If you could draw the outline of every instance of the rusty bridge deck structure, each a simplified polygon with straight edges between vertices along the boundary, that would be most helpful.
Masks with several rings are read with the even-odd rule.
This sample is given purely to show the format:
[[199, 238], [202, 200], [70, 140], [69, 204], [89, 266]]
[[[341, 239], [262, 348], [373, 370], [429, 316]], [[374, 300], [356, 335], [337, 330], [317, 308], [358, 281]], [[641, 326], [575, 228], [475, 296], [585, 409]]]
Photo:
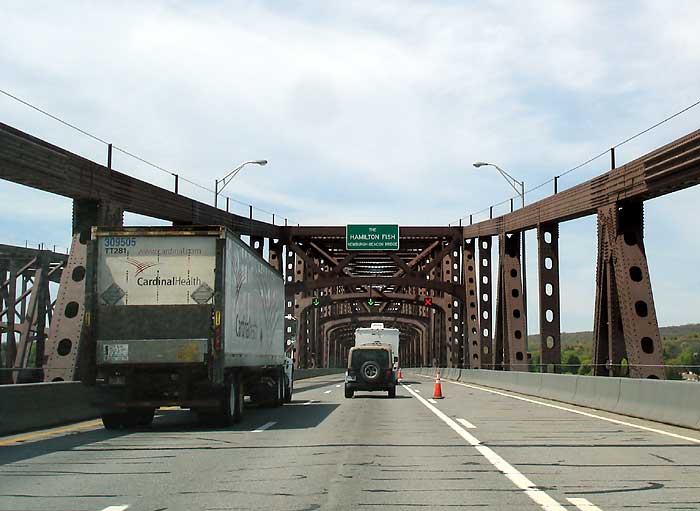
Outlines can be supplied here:
[[[344, 226], [279, 226], [236, 215], [158, 187], [86, 159], [0, 123], [0, 175], [2, 179], [66, 197], [73, 201], [73, 241], [69, 258], [60, 263], [60, 276], [44, 264], [52, 258], [34, 253], [32, 271], [43, 279], [60, 278], [60, 291], [53, 302], [37, 287], [35, 312], [8, 313], [8, 304], [16, 302], [16, 286], [11, 275], [21, 275], [19, 263], [3, 263], [3, 332], [25, 331], [20, 351], [27, 354], [36, 343], [34, 365], [43, 365], [46, 381], [79, 379], [84, 290], [85, 239], [92, 225], [122, 225], [124, 210], [170, 221], [175, 225], [221, 224], [248, 238], [251, 246], [284, 276], [286, 284], [285, 313], [297, 320], [296, 361], [298, 367], [342, 366], [355, 328], [379, 321], [400, 330], [402, 365], [485, 368], [519, 371], [529, 370], [526, 333], [527, 312], [523, 298], [519, 233], [528, 230], [537, 230], [538, 248], [541, 372], [559, 372], [561, 360], [559, 257], [559, 229], [562, 222], [585, 216], [598, 215], [598, 243], [594, 321], [595, 341], [593, 374], [619, 376], [626, 360], [631, 377], [664, 378], [661, 341], [644, 245], [643, 201], [699, 184], [700, 178], [700, 132], [696, 131], [631, 162], [506, 215], [463, 227], [400, 227], [400, 251], [346, 251]], [[18, 357], [14, 343], [6, 343], [6, 364], [25, 367], [32, 365], [27, 356]], [[294, 331], [295, 319], [286, 320], [289, 337]], [[498, 249], [498, 266], [491, 266]]]

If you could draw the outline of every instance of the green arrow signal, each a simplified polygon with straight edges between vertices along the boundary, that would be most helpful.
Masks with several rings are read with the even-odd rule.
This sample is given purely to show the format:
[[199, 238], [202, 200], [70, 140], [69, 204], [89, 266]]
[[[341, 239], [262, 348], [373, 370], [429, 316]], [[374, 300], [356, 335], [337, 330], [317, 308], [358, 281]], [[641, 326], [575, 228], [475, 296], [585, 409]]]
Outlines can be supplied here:
[[369, 306], [373, 306], [375, 303], [374, 299], [370, 298], [369, 298], [367, 302]]
[[320, 301], [319, 298], [315, 297], [312, 300], [312, 304], [314, 307], [318, 307], [320, 305]]

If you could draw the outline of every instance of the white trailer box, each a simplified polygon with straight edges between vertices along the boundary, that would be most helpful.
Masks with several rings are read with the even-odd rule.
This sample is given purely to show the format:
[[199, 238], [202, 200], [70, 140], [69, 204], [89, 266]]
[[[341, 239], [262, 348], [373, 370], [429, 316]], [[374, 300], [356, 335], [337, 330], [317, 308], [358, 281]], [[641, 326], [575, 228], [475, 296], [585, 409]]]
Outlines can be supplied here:
[[359, 328], [355, 330], [355, 347], [364, 345], [377, 343], [391, 345], [393, 356], [398, 362], [399, 352], [399, 330], [394, 328], [385, 328], [383, 323], [372, 323], [370, 328]]
[[256, 402], [278, 403], [291, 400], [292, 380], [284, 349], [284, 281], [282, 276], [234, 233], [222, 226], [176, 226], [172, 227], [132, 227], [94, 228], [88, 254], [86, 294], [86, 343], [94, 352], [83, 358], [91, 363], [81, 372], [83, 381], [106, 391], [102, 400], [103, 418], [108, 428], [151, 419], [155, 407], [174, 405], [195, 409], [203, 416], [225, 417], [226, 422], [240, 420], [244, 392]]

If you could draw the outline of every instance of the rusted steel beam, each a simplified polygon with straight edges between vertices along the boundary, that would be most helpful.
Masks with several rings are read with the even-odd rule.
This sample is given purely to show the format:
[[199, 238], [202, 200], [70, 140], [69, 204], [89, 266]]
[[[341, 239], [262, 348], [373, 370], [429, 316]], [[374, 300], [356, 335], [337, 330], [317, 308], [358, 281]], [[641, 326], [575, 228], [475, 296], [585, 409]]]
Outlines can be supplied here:
[[[421, 238], [434, 239], [438, 237], [452, 238], [461, 235], [461, 228], [457, 227], [431, 226], [400, 226], [399, 230], [400, 244], [404, 239]], [[346, 235], [346, 226], [303, 226], [299, 227], [289, 227], [284, 230], [287, 237], [294, 238], [322, 238], [327, 237], [344, 239]]]
[[493, 369], [494, 367], [492, 318], [493, 309], [492, 258], [492, 237], [488, 236], [478, 238], [478, 258], [479, 298], [479, 326], [481, 361], [481, 367], [485, 369]]
[[559, 232], [558, 224], [553, 223], [539, 225], [537, 235], [538, 241], [539, 309], [541, 359], [540, 364], [541, 372], [560, 372], [561, 356], [560, 307], [559, 264], [559, 252], [558, 248]]
[[[523, 303], [520, 257], [520, 236], [518, 232], [511, 235], [503, 234], [499, 235], [499, 280], [498, 284], [499, 306], [497, 317], [497, 337], [500, 333], [499, 345], [502, 340], [503, 357], [503, 368], [512, 371], [528, 371], [527, 348], [527, 341], [524, 336], [526, 316]], [[500, 355], [499, 349], [496, 354]]]
[[432, 289], [448, 293], [461, 299], [464, 299], [464, 289], [458, 284], [433, 280], [428, 280], [415, 277], [364, 277], [340, 276], [332, 279], [322, 274], [320, 278], [316, 280], [307, 280], [296, 282], [289, 284], [295, 293], [306, 291], [308, 292], [336, 285], [341, 285], [347, 287], [356, 287], [365, 286], [369, 284], [378, 285], [401, 286], [414, 286], [420, 288]]
[[594, 334], [594, 374], [622, 375], [622, 361], [626, 358], [629, 364], [629, 377], [665, 379], [662, 344], [656, 314], [643, 240], [643, 203], [636, 201], [628, 201], [601, 208], [599, 212], [599, 245], [597, 289]]
[[687, 188], [700, 183], [700, 129], [633, 161], [590, 180], [529, 205], [512, 213], [464, 227], [463, 234], [465, 239], [480, 236], [491, 236], [506, 232], [512, 232], [536, 228], [539, 223], [560, 222], [598, 213], [598, 208], [626, 200], [644, 200]]
[[105, 167], [0, 122], [0, 178], [13, 182], [78, 200], [104, 201], [115, 204], [127, 211], [178, 223], [206, 225], [224, 225], [242, 234], [281, 238], [281, 227], [225, 212], [214, 207], [185, 197]]
[[481, 369], [480, 342], [479, 303], [476, 266], [477, 261], [476, 256], [476, 250], [477, 240], [473, 239], [465, 240], [463, 252], [463, 263], [465, 292], [466, 296], [465, 301], [465, 315], [464, 322], [466, 342], [463, 348], [463, 367]]

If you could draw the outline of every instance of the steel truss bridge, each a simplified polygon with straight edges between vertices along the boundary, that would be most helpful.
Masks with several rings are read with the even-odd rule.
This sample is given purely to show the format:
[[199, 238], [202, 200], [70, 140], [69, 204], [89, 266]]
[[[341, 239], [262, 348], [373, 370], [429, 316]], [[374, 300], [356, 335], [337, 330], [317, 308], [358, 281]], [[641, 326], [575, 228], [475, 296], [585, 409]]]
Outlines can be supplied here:
[[[354, 329], [378, 320], [401, 330], [401, 365], [500, 369], [510, 371], [527, 371], [526, 307], [523, 298], [519, 233], [536, 229], [538, 248], [541, 372], [558, 372], [561, 360], [560, 327], [559, 224], [592, 214], [598, 216], [598, 235], [593, 366], [595, 375], [618, 376], [626, 359], [631, 377], [664, 379], [662, 348], [645, 250], [643, 214], [646, 200], [693, 186], [700, 180], [700, 131], [693, 132], [629, 163], [511, 213], [464, 227], [400, 227], [400, 251], [346, 251], [344, 227], [280, 226], [232, 214], [111, 169], [0, 123], [0, 178], [73, 199], [73, 239], [69, 256], [0, 245], [0, 331], [7, 336], [3, 361], [16, 380], [19, 369], [29, 367], [32, 349], [47, 381], [79, 380], [85, 341], [82, 337], [86, 240], [92, 225], [122, 225], [125, 211], [170, 221], [175, 225], [206, 224], [226, 225], [240, 235], [286, 279], [286, 313], [298, 321], [296, 364], [301, 368], [343, 366]], [[49, 283], [61, 282], [55, 297], [50, 296]], [[294, 319], [285, 324], [290, 335], [294, 329]], [[491, 266], [497, 249], [498, 267]]]

